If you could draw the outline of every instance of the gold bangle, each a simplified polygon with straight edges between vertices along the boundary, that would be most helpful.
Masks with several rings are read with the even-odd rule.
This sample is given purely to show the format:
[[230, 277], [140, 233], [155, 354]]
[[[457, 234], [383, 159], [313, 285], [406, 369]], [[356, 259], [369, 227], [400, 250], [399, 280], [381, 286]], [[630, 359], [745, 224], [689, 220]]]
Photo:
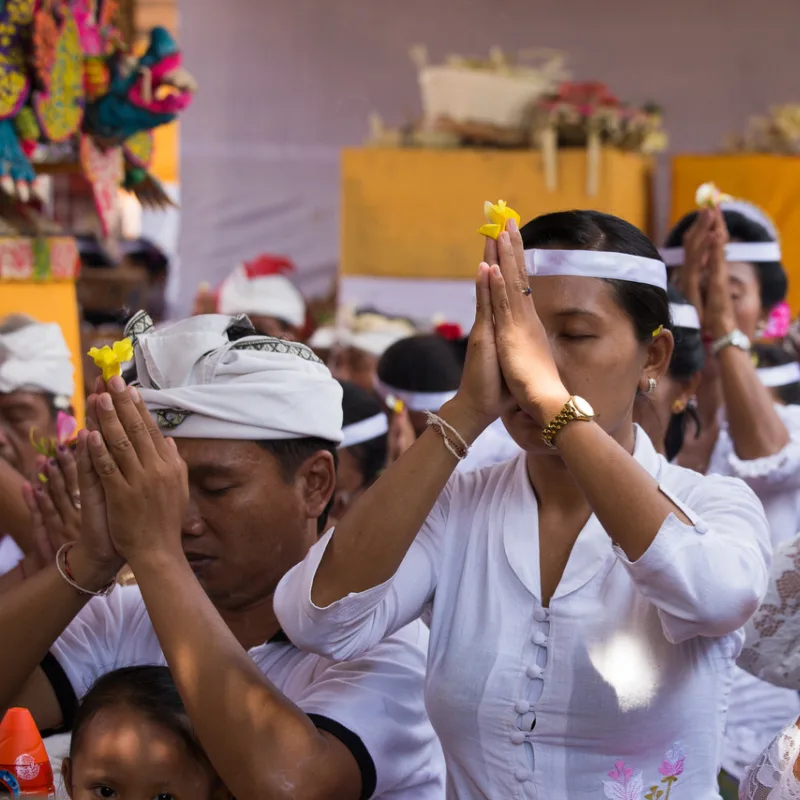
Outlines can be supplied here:
[[568, 402], [565, 406], [547, 426], [542, 430], [542, 438], [549, 448], [555, 449], [555, 445], [554, 440], [557, 434], [570, 422], [578, 418], [575, 411]]

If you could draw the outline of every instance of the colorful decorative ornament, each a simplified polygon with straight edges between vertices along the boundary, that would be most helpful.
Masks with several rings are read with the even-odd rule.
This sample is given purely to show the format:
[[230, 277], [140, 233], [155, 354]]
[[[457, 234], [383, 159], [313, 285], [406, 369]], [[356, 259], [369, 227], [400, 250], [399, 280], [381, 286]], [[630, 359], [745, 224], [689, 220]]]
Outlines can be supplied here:
[[124, 160], [121, 147], [115, 146], [103, 150], [90, 135], [82, 135], [80, 145], [80, 156], [83, 169], [92, 186], [96, 209], [105, 235], [110, 233], [121, 213], [119, 197], [119, 187], [124, 175]]
[[95, 347], [91, 348], [88, 354], [102, 371], [103, 380], [107, 382], [112, 377], [121, 375], [122, 364], [133, 359], [134, 355], [132, 342], [129, 337], [122, 340], [114, 342], [112, 347], [106, 346], [100, 349]]
[[48, 90], [44, 92], [34, 93], [34, 108], [43, 134], [51, 142], [63, 142], [79, 130], [83, 116], [83, 55], [78, 27], [68, 8], [61, 8], [63, 17], [55, 50], [55, 56], [51, 70]]
[[129, 162], [135, 167], [144, 170], [148, 169], [153, 159], [154, 147], [154, 134], [149, 130], [144, 131], [140, 131], [127, 138], [122, 145], [125, 158]]
[[509, 219], [514, 219], [518, 226], [521, 219], [519, 214], [508, 206], [504, 200], [499, 200], [496, 204], [486, 201], [484, 205], [484, 212], [488, 223], [483, 225], [478, 229], [478, 233], [487, 237], [497, 240], [501, 232], [504, 230]]
[[26, 62], [25, 39], [28, 29], [33, 20], [36, 0], [6, 0], [0, 3], [0, 119], [6, 119], [15, 116], [28, 98], [31, 84]]

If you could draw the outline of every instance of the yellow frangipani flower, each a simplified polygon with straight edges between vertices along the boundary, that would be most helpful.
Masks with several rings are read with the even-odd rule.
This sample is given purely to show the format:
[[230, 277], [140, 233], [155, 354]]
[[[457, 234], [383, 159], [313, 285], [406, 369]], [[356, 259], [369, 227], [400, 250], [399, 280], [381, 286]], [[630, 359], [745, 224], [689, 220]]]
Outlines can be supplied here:
[[106, 345], [100, 349], [96, 348], [91, 348], [88, 354], [94, 361], [95, 365], [101, 368], [103, 380], [107, 381], [112, 377], [121, 375], [121, 367], [122, 363], [132, 360], [134, 355], [133, 347], [130, 338], [126, 338], [116, 342], [110, 347]]
[[505, 229], [507, 221], [513, 218], [519, 226], [520, 220], [520, 215], [508, 206], [504, 200], [499, 200], [495, 205], [487, 200], [484, 204], [484, 212], [488, 223], [483, 225], [479, 229], [477, 233], [497, 240], [501, 232]]

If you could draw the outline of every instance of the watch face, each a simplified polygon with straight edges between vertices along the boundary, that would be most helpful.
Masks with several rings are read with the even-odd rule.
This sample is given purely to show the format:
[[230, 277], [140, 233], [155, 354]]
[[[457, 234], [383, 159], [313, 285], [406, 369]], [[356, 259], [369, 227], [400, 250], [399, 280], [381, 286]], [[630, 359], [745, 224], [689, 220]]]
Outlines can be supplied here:
[[581, 416], [590, 417], [594, 417], [594, 411], [590, 404], [584, 399], [578, 396], [573, 396], [572, 402], [576, 410]]

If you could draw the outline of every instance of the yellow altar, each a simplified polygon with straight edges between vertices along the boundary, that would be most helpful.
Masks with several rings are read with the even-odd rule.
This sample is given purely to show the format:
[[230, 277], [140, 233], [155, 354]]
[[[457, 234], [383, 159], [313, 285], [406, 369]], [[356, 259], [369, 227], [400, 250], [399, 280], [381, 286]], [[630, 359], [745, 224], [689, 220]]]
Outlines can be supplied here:
[[789, 275], [789, 304], [794, 312], [800, 311], [800, 192], [800, 157], [765, 154], [736, 154], [732, 155], [685, 155], [674, 158], [672, 169], [672, 222], [695, 207], [695, 193], [698, 186], [707, 181], [714, 181], [723, 192], [748, 200], [762, 208], [774, 221], [780, 232], [783, 263]]
[[644, 230], [650, 229], [651, 189], [651, 158], [607, 148], [601, 151], [597, 164], [596, 193], [589, 195], [589, 162], [586, 149], [565, 149], [557, 151], [556, 188], [551, 191], [546, 188], [544, 160], [540, 151], [530, 150], [416, 149], [366, 148], [344, 150], [342, 165], [342, 200], [341, 275], [391, 278], [474, 279], [483, 244], [476, 232], [483, 220], [483, 201], [502, 199], [519, 212], [524, 222], [546, 212], [578, 208], [592, 208], [621, 216]]

